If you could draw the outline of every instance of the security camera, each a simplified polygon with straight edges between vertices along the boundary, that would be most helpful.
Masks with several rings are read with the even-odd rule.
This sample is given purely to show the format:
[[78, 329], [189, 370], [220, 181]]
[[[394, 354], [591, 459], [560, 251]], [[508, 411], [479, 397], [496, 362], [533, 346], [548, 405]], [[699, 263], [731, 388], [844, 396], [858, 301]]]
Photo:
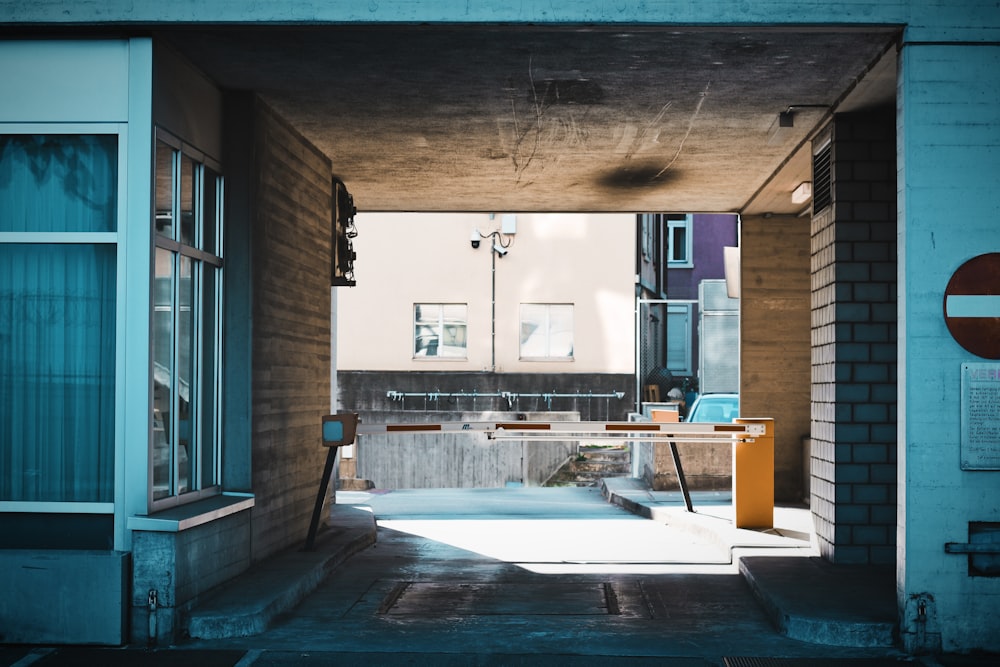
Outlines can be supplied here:
[[476, 249], [480, 246], [481, 236], [478, 229], [473, 229], [470, 235], [470, 241], [472, 249]]
[[503, 247], [496, 241], [493, 246], [494, 253], [495, 251], [499, 257], [503, 257], [508, 253], [508, 249]]

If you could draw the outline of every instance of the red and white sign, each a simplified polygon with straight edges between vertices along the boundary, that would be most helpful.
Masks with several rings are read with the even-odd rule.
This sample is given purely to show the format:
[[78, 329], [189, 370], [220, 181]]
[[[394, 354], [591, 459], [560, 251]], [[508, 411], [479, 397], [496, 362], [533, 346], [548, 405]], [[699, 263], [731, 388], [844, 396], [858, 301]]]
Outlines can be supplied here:
[[958, 268], [949, 281], [945, 290], [943, 307], [946, 325], [954, 339], [966, 350], [978, 356], [988, 359], [1000, 359], [1000, 253], [989, 253], [972, 258]]

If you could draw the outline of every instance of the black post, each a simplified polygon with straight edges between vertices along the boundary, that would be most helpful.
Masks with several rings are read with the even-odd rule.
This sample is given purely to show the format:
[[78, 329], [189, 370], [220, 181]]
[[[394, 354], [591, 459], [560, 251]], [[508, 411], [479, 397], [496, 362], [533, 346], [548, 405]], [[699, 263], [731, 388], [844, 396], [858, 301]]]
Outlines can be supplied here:
[[674, 466], [682, 494], [685, 502], [686, 508], [688, 512], [694, 512], [693, 507], [678, 451], [675, 442], [671, 441], [669, 443]]
[[309, 551], [313, 550], [315, 538], [327, 490], [334, 465], [338, 449], [335, 445], [328, 448], [328, 455], [314, 509], [304, 550]]

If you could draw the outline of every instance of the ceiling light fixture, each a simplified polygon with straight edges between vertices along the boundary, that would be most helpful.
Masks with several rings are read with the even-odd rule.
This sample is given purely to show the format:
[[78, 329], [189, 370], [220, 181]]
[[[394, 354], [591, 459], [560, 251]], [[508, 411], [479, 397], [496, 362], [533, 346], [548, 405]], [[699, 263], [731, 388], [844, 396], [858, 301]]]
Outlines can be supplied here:
[[791, 200], [793, 204], [802, 204], [810, 200], [812, 196], [812, 182], [806, 181], [799, 184], [791, 193]]
[[790, 109], [779, 113], [772, 123], [768, 131], [767, 145], [777, 145], [783, 143], [791, 133], [791, 130], [794, 126], [794, 112]]

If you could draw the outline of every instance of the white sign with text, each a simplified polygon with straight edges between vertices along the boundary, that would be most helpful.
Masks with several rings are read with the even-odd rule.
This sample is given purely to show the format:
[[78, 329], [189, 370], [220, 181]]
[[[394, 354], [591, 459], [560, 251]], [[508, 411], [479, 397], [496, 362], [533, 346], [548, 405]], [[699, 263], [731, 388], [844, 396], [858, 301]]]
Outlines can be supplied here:
[[961, 408], [961, 469], [966, 470], [1000, 470], [1000, 363], [966, 363], [962, 365]]

